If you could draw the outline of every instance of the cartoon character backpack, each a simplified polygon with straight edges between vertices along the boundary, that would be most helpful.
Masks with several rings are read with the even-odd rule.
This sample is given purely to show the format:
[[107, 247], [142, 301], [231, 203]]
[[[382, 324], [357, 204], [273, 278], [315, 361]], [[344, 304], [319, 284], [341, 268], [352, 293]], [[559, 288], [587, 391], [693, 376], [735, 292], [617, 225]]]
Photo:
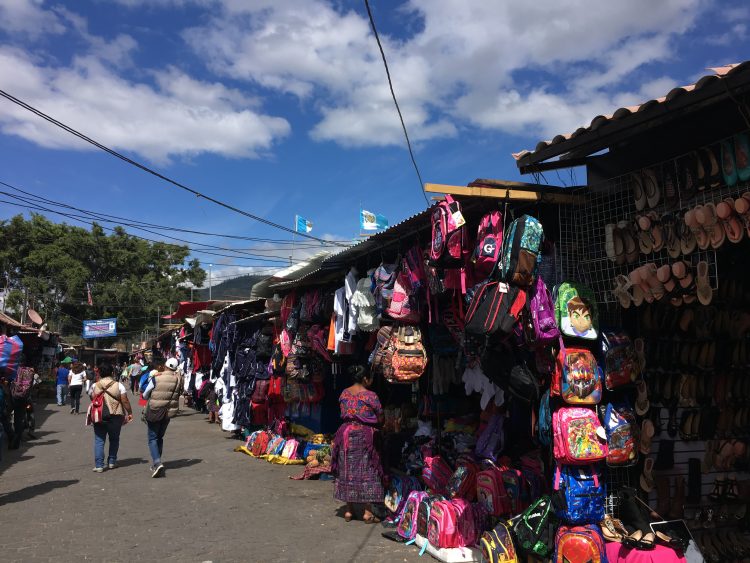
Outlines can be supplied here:
[[497, 210], [489, 213], [483, 216], [479, 224], [477, 233], [476, 244], [471, 258], [474, 268], [474, 272], [477, 280], [488, 279], [496, 267], [501, 254], [503, 239], [503, 217], [501, 211]]
[[583, 524], [593, 522], [599, 522], [604, 518], [605, 508], [605, 492], [603, 480], [595, 466], [580, 466], [558, 465], [555, 474], [555, 490], [559, 491], [565, 501], [563, 506], [556, 512], [559, 518], [571, 524]]
[[555, 554], [553, 558], [554, 563], [608, 563], [603, 539], [599, 528], [595, 525], [570, 527], [560, 526], [556, 534], [555, 543]]
[[501, 269], [501, 278], [506, 281], [522, 287], [528, 287], [532, 285], [536, 271], [537, 261], [544, 238], [543, 227], [537, 219], [528, 215], [524, 215], [512, 222], [510, 227], [505, 236]]
[[597, 405], [602, 399], [602, 385], [603, 375], [596, 359], [590, 350], [583, 348], [561, 346], [557, 356], [555, 370], [551, 384], [551, 396], [561, 396], [566, 403], [573, 405]]
[[559, 463], [573, 465], [588, 465], [605, 459], [607, 454], [606, 435], [595, 412], [591, 409], [580, 407], [563, 407], [555, 411], [552, 416], [553, 438], [553, 452], [555, 460]]
[[556, 320], [560, 331], [563, 336], [588, 340], [595, 340], [599, 337], [598, 316], [598, 308], [593, 291], [585, 285], [565, 281], [556, 288], [555, 308]]
[[602, 351], [605, 362], [605, 377], [604, 382], [607, 389], [611, 391], [635, 383], [641, 376], [640, 369], [634, 346], [628, 335], [624, 333], [604, 332], [602, 340]]
[[512, 536], [507, 527], [502, 521], [495, 528], [484, 533], [481, 537], [479, 542], [482, 552], [483, 561], [490, 563], [518, 563], [518, 560]]

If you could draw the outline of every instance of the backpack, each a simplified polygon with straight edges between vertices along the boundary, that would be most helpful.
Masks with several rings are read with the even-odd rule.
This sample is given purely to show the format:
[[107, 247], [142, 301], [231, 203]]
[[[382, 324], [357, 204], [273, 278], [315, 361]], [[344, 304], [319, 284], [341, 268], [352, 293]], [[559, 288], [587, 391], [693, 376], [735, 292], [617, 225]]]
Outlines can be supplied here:
[[484, 533], [480, 539], [480, 547], [482, 551], [482, 560], [488, 563], [519, 563], [511, 534], [504, 522], [499, 522], [496, 527], [491, 530]]
[[550, 539], [549, 530], [551, 521], [553, 517], [553, 505], [549, 496], [543, 495], [535, 501], [523, 512], [508, 522], [517, 550], [523, 554], [546, 558], [550, 555]]
[[583, 348], [567, 348], [562, 345], [558, 353], [550, 390], [552, 396], [561, 396], [564, 402], [574, 405], [595, 405], [601, 401], [602, 393], [602, 372], [595, 357], [590, 350]]
[[390, 383], [408, 383], [418, 380], [425, 371], [428, 360], [426, 352], [421, 340], [421, 332], [418, 327], [410, 326], [400, 326], [392, 337], [393, 345], [393, 353], [391, 361], [392, 371], [391, 378], [386, 377]]
[[391, 482], [385, 495], [384, 504], [389, 511], [399, 516], [402, 511], [407, 498], [411, 492], [421, 490], [420, 482], [415, 477], [407, 476], [394, 476], [391, 480]]
[[534, 281], [537, 260], [544, 237], [543, 227], [537, 219], [528, 215], [524, 215], [512, 222], [503, 242], [503, 253], [501, 265], [501, 278], [506, 281], [522, 287], [529, 287]]
[[588, 340], [596, 340], [598, 336], [598, 308], [594, 293], [589, 287], [571, 282], [565, 282], [556, 287], [555, 310], [555, 315], [558, 327], [563, 336]]
[[608, 563], [603, 539], [599, 528], [595, 525], [571, 527], [560, 525], [555, 538], [555, 553], [553, 559], [554, 563]]
[[532, 347], [545, 347], [559, 340], [560, 333], [555, 318], [555, 308], [550, 292], [541, 276], [537, 276], [530, 292], [527, 306], [524, 311], [524, 335], [526, 343]]
[[422, 480], [426, 488], [433, 492], [440, 493], [444, 492], [453, 472], [446, 462], [439, 456], [423, 456]]
[[611, 467], [624, 467], [633, 465], [638, 462], [639, 444], [638, 428], [635, 414], [630, 406], [626, 404], [615, 405], [609, 402], [604, 410], [603, 419], [603, 425], [606, 430], [608, 451], [606, 459], [607, 465]]
[[34, 370], [29, 367], [21, 367], [18, 371], [14, 380], [11, 385], [11, 396], [15, 399], [27, 399], [30, 395], [34, 380]]
[[408, 495], [404, 503], [403, 510], [399, 512], [399, 519], [397, 527], [397, 533], [403, 538], [407, 540], [411, 540], [415, 538], [417, 534], [418, 522], [418, 515], [420, 504], [429, 496], [425, 491], [413, 490]]
[[520, 315], [526, 301], [526, 292], [516, 287], [500, 282], [484, 282], [475, 292], [466, 314], [466, 321], [465, 330], [470, 333], [481, 335], [489, 335], [498, 331], [504, 334], [510, 334]]
[[468, 501], [472, 501], [476, 496], [477, 485], [476, 482], [477, 470], [476, 466], [473, 462], [467, 461], [461, 463], [452, 474], [447, 484], [446, 489], [449, 498], [454, 498], [459, 497]]
[[495, 269], [500, 258], [503, 240], [503, 217], [501, 211], [497, 210], [484, 215], [479, 223], [475, 247], [471, 259], [474, 266], [474, 272], [477, 279], [485, 279], [489, 277]]
[[477, 497], [479, 501], [485, 508], [490, 515], [497, 517], [510, 514], [511, 510], [510, 500], [507, 493], [504, 482], [502, 472], [499, 468], [493, 466], [486, 470], [481, 471], [477, 475]]
[[562, 466], [558, 465], [555, 474], [555, 489], [565, 501], [557, 512], [559, 518], [571, 524], [581, 524], [593, 522], [599, 522], [604, 518], [605, 508], [605, 494], [604, 483], [595, 466]]
[[453, 508], [456, 520], [456, 532], [455, 539], [456, 547], [464, 547], [476, 545], [479, 533], [475, 527], [475, 523], [472, 504], [463, 498], [455, 498], [450, 501]]
[[552, 414], [550, 404], [550, 392], [548, 388], [544, 393], [540, 401], [537, 432], [537, 437], [540, 444], [544, 446], [549, 446], [552, 442]]
[[454, 200], [451, 195], [446, 194], [445, 200], [438, 203], [433, 210], [431, 217], [432, 232], [429, 256], [431, 262], [436, 265], [447, 266], [462, 266], [467, 252], [468, 244], [465, 220], [461, 212], [461, 204]]
[[398, 274], [394, 285], [390, 303], [385, 312], [389, 316], [394, 319], [399, 320], [405, 323], [418, 324], [421, 317], [419, 309], [419, 299], [411, 285], [408, 276], [402, 272]]
[[597, 432], [601, 427], [598, 417], [591, 409], [579, 407], [563, 407], [555, 411], [552, 416], [553, 440], [553, 452], [555, 460], [559, 463], [574, 465], [585, 465], [604, 460], [607, 454], [607, 444], [598, 436]]
[[634, 346], [628, 335], [624, 333], [604, 332], [602, 336], [602, 352], [605, 362], [605, 374], [604, 383], [607, 389], [611, 391], [627, 385], [631, 385], [640, 378], [640, 369]]
[[457, 538], [457, 519], [453, 502], [446, 500], [434, 502], [431, 507], [428, 523], [427, 538], [428, 543], [437, 549], [458, 547]]

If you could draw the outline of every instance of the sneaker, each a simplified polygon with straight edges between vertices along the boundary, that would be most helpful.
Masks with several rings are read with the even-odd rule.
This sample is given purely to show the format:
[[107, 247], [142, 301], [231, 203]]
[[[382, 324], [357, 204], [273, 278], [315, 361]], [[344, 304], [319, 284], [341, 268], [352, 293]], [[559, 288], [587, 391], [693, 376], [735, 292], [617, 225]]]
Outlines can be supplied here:
[[104, 472], [104, 468], [102, 467], [95, 467], [93, 470], [93, 472], [98, 473], [102, 473]]
[[152, 478], [155, 478], [163, 476], [165, 471], [164, 465], [160, 463], [156, 466], [152, 468]]
[[111, 470], [116, 468], [116, 463], [109, 463], [107, 468]]

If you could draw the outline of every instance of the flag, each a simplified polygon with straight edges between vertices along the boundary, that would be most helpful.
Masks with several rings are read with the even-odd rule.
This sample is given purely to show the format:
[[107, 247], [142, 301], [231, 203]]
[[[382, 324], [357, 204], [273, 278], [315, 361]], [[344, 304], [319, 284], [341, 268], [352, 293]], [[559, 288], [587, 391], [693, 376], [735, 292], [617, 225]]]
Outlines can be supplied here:
[[376, 231], [384, 229], [389, 226], [387, 218], [382, 215], [373, 213], [362, 208], [360, 211], [360, 229], [366, 231]]
[[87, 301], [89, 306], [93, 306], [93, 301], [90, 284], [88, 283], [86, 284], [87, 290]]
[[295, 215], [295, 228], [296, 232], [308, 233], [312, 231], [313, 226], [312, 222], [304, 218], [299, 215]]

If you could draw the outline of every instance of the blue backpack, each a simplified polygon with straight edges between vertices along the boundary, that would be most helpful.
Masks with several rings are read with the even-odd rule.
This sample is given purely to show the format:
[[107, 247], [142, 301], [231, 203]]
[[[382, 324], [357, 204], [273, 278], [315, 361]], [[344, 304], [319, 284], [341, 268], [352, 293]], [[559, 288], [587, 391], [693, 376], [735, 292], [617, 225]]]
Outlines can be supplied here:
[[550, 406], [550, 392], [548, 388], [542, 396], [540, 401], [537, 431], [537, 435], [539, 443], [544, 446], [550, 446], [552, 442], [552, 412]]
[[558, 465], [556, 471], [555, 488], [565, 500], [565, 507], [557, 511], [558, 517], [571, 524], [579, 524], [598, 523], [604, 518], [605, 510], [605, 493], [604, 484], [598, 471], [594, 466], [562, 466]]

